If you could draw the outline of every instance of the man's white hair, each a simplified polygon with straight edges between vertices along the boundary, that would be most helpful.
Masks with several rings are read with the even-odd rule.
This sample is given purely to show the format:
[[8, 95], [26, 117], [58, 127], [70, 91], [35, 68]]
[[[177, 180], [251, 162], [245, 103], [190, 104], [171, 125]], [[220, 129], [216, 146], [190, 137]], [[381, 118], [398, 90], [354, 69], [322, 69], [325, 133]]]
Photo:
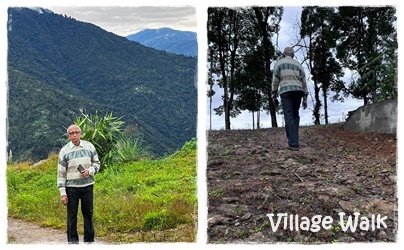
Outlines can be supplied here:
[[294, 56], [294, 52], [293, 48], [289, 47], [286, 47], [284, 50], [283, 55], [285, 56], [289, 56], [293, 58]]

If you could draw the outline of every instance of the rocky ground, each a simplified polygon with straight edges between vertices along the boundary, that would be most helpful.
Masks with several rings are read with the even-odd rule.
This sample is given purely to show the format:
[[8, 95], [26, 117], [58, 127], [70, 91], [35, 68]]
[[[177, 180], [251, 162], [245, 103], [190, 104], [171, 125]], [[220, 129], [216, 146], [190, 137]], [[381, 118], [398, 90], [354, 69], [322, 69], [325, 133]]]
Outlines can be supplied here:
[[[207, 176], [208, 194], [208, 243], [266, 243], [291, 242], [305, 244], [316, 244], [336, 242], [396, 242], [397, 224], [397, 204], [396, 139], [394, 135], [373, 134], [345, 131], [341, 124], [324, 127], [300, 127], [301, 150], [297, 151], [286, 150], [286, 138], [284, 128], [254, 130], [208, 131], [208, 150]], [[354, 212], [359, 213], [357, 227], [347, 228], [348, 223], [355, 221]], [[277, 213], [287, 213], [288, 219], [278, 220]], [[318, 224], [316, 219], [320, 220], [326, 224]], [[274, 214], [271, 221], [268, 214]], [[289, 225], [292, 218], [293, 228]]]

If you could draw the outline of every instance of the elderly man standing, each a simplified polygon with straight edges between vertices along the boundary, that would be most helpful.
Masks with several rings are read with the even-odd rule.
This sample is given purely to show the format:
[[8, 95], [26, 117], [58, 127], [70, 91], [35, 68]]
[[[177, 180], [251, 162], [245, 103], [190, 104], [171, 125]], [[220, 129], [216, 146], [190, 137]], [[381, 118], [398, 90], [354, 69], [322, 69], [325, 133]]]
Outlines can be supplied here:
[[278, 103], [277, 96], [280, 95], [281, 99], [282, 107], [284, 114], [286, 134], [288, 139], [288, 149], [295, 150], [299, 150], [299, 122], [300, 124], [299, 108], [303, 97], [303, 103], [302, 105], [303, 109], [307, 109], [307, 101], [308, 91], [305, 76], [305, 71], [299, 62], [293, 59], [294, 55], [294, 50], [290, 47], [286, 47], [284, 50], [283, 57], [275, 64], [273, 72], [272, 91], [272, 96], [274, 103]]
[[90, 243], [94, 241], [93, 210], [93, 193], [94, 175], [100, 170], [100, 162], [95, 147], [89, 142], [81, 139], [81, 128], [73, 123], [67, 130], [68, 137], [70, 142], [63, 147], [59, 154], [58, 166], [57, 185], [60, 191], [61, 199], [61, 203], [67, 206], [67, 238], [69, 243], [78, 244], [79, 240], [77, 229], [77, 217], [79, 201], [81, 200], [81, 208], [84, 220], [84, 242]]

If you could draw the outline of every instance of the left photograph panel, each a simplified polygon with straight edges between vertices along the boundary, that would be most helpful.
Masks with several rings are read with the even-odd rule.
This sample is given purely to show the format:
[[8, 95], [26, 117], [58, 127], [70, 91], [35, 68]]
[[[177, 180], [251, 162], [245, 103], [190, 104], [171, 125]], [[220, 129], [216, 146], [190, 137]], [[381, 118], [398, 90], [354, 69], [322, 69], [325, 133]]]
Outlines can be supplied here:
[[7, 7], [7, 165], [6, 172], [8, 213], [7, 244], [89, 244], [118, 244], [160, 242], [196, 242], [198, 218], [197, 169], [197, 60], [198, 56], [196, 8], [190, 6], [118, 7]]

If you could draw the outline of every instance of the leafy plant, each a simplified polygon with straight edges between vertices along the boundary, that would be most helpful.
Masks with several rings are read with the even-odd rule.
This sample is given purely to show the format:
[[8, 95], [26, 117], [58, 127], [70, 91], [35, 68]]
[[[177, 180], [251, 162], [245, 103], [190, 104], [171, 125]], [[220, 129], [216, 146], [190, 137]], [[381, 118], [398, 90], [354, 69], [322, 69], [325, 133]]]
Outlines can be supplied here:
[[81, 128], [82, 132], [82, 139], [90, 141], [95, 147], [99, 156], [99, 158], [103, 166], [102, 170], [110, 166], [113, 160], [114, 154], [117, 153], [118, 148], [117, 143], [124, 138], [124, 134], [122, 128], [123, 122], [121, 116], [120, 118], [112, 116], [112, 112], [104, 116], [100, 116], [97, 111], [95, 115], [86, 114], [83, 110], [79, 110], [81, 111], [81, 115], [77, 117], [75, 123]]

